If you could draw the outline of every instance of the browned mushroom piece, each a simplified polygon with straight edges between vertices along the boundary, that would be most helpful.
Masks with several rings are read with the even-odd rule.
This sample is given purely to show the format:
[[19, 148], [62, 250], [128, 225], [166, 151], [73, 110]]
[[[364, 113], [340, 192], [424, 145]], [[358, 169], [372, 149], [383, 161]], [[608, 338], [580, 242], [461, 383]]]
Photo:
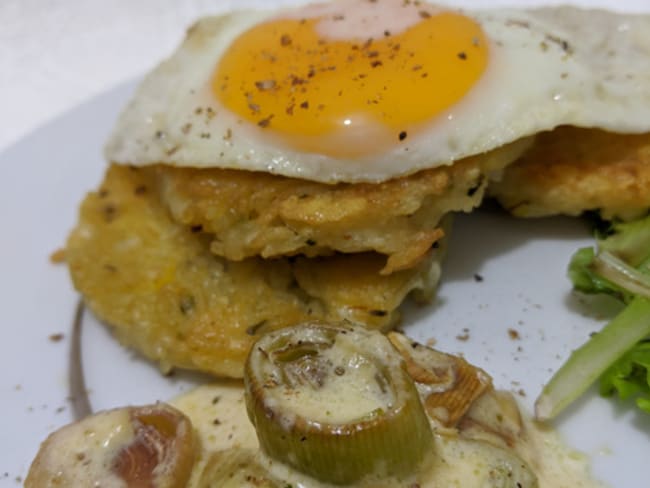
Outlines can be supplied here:
[[509, 392], [490, 390], [478, 398], [460, 421], [458, 427], [462, 435], [468, 438], [486, 441], [501, 447], [513, 447], [521, 436], [524, 428], [520, 410], [513, 396]]
[[413, 341], [402, 334], [392, 332], [387, 335], [391, 342], [404, 358], [407, 366], [407, 370], [415, 382], [428, 415], [443, 427], [454, 427], [470, 408], [476, 400], [487, 391], [492, 390], [492, 381], [490, 376], [481, 369], [470, 364], [462, 358], [435, 350]]
[[186, 486], [194, 466], [197, 444], [191, 422], [183, 413], [165, 404], [158, 404], [142, 407], [127, 407], [102, 412], [66, 426], [51, 434], [41, 446], [25, 481], [25, 488], [59, 486], [126, 486], [136, 488], [181, 488]]

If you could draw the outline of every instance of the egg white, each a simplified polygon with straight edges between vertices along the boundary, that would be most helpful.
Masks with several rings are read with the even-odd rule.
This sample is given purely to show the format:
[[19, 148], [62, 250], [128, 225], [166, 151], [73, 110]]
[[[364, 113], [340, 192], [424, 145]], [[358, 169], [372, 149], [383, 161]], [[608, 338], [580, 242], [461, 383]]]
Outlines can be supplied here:
[[345, 159], [298, 151], [270, 138], [267, 130], [245, 121], [220, 106], [211, 91], [210, 81], [219, 58], [236, 37], [258, 22], [279, 15], [277, 10], [235, 12], [218, 17], [205, 18], [191, 28], [179, 49], [145, 78], [131, 102], [119, 119], [106, 147], [106, 158], [117, 163], [139, 165], [161, 163], [183, 167], [217, 167], [261, 171], [325, 182], [376, 182], [446, 164], [471, 155], [482, 153], [529, 135], [564, 124], [634, 133], [650, 131], [650, 15], [625, 15], [597, 10], [584, 10], [568, 7], [556, 7], [533, 10], [502, 9], [462, 11], [481, 24], [491, 42], [488, 69], [463, 100], [430, 121], [418, 134], [382, 153], [353, 159]]

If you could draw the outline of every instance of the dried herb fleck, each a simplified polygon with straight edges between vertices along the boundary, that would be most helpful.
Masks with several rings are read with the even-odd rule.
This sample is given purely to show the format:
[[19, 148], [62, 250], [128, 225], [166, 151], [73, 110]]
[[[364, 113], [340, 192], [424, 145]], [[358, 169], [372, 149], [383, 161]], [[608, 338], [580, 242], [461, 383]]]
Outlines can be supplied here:
[[196, 305], [195, 300], [193, 296], [185, 296], [180, 299], [179, 308], [183, 315], [187, 315], [192, 312]]

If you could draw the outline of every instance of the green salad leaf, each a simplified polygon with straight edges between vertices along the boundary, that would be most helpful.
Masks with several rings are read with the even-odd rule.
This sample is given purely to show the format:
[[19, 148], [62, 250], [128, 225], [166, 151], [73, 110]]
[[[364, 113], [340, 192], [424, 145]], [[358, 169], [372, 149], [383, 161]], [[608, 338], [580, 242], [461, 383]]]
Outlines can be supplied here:
[[590, 385], [600, 377], [602, 395], [611, 395], [617, 393], [622, 400], [634, 397], [639, 408], [650, 413], [650, 297], [650, 216], [637, 221], [626, 223], [615, 223], [604, 233], [601, 226], [596, 248], [584, 248], [577, 251], [570, 262], [568, 274], [576, 289], [584, 293], [611, 295], [627, 306], [598, 333], [574, 352], [544, 388], [535, 405], [536, 416], [540, 421], [553, 418], [588, 389]]
[[589, 294], [609, 294], [620, 300], [625, 302], [629, 301], [629, 295], [625, 290], [598, 274], [595, 270], [593, 265], [596, 254], [595, 250], [590, 247], [579, 249], [573, 256], [570, 263], [568, 274], [576, 290]]
[[601, 377], [600, 386], [600, 393], [604, 396], [610, 396], [616, 393], [621, 400], [627, 400], [634, 397], [638, 408], [650, 414], [650, 341], [641, 341], [608, 368]]

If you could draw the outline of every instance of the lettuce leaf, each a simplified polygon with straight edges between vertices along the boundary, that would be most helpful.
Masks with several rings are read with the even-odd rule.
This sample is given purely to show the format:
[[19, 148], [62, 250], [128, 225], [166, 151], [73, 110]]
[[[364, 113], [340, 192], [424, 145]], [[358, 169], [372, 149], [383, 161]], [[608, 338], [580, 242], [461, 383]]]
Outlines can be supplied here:
[[569, 265], [568, 274], [576, 290], [588, 294], [608, 294], [619, 300], [627, 303], [632, 299], [631, 295], [622, 288], [598, 274], [594, 266], [594, 262], [596, 258], [596, 251], [590, 247], [579, 249], [572, 257]]
[[623, 401], [634, 397], [638, 408], [650, 414], [650, 341], [646, 340], [638, 343], [605, 371], [601, 377], [600, 384], [600, 393], [604, 396], [611, 396], [615, 394]]
[[597, 248], [584, 248], [577, 251], [571, 259], [568, 272], [575, 289], [584, 293], [611, 295], [627, 306], [597, 334], [575, 351], [545, 386], [535, 404], [535, 415], [540, 420], [546, 420], [554, 417], [582, 394], [595, 381], [600, 377], [600, 392], [610, 396], [616, 393], [623, 399], [635, 398], [639, 408], [650, 414], [650, 215], [636, 221], [624, 223], [612, 223], [597, 236]]

